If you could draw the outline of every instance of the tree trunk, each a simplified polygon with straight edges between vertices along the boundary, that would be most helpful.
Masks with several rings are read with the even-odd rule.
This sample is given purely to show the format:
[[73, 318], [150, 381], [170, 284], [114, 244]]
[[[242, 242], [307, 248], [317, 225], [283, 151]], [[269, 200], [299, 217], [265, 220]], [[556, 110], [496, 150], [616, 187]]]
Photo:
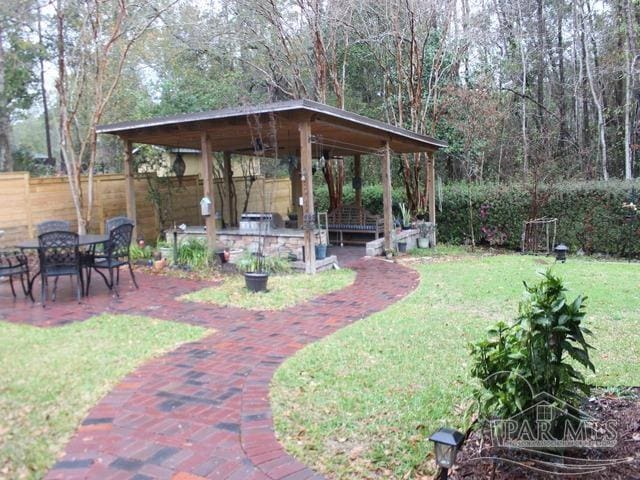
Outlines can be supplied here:
[[625, 0], [626, 33], [625, 58], [626, 63], [624, 113], [625, 132], [624, 137], [625, 165], [625, 179], [629, 180], [633, 178], [633, 165], [632, 134], [633, 129], [632, 122], [632, 111], [633, 94], [635, 75], [635, 64], [638, 59], [636, 52], [634, 24], [632, 11], [633, 7], [632, 0]]
[[13, 171], [13, 161], [10, 144], [10, 133], [11, 125], [7, 106], [8, 100], [5, 93], [5, 56], [3, 44], [4, 44], [4, 30], [0, 22], [0, 171]]
[[[591, 62], [588, 55], [587, 55], [585, 64], [587, 76], [598, 118], [598, 127], [601, 152], [601, 158], [602, 178], [606, 181], [609, 179], [608, 170], [606, 130], [603, 101], [603, 95], [596, 78], [591, 66]], [[596, 52], [594, 52], [594, 61], [596, 57]], [[593, 31], [590, 31], [590, 35], [592, 35]], [[595, 67], [597, 70], [597, 65]]]

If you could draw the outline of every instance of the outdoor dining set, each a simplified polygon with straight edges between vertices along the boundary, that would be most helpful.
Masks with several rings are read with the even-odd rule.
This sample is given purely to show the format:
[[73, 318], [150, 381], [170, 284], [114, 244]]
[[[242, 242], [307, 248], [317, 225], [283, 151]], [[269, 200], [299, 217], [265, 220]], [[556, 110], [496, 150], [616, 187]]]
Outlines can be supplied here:
[[[106, 235], [94, 234], [79, 235], [71, 230], [69, 222], [58, 220], [45, 221], [37, 225], [37, 239], [20, 242], [12, 249], [0, 250], [0, 277], [8, 278], [13, 296], [16, 297], [15, 279], [19, 279], [23, 293], [34, 301], [33, 290], [36, 278], [40, 276], [40, 290], [41, 302], [44, 307], [49, 289], [49, 280], [53, 278], [53, 289], [50, 300], [55, 301], [58, 278], [63, 277], [75, 278], [76, 294], [78, 300], [89, 294], [92, 271], [96, 271], [103, 279], [109, 290], [119, 296], [118, 288], [120, 267], [128, 267], [134, 286], [138, 287], [130, 261], [130, 247], [134, 225], [129, 218], [121, 216], [108, 219], [105, 225]], [[38, 270], [33, 272], [29, 262], [33, 253], [37, 254]]]

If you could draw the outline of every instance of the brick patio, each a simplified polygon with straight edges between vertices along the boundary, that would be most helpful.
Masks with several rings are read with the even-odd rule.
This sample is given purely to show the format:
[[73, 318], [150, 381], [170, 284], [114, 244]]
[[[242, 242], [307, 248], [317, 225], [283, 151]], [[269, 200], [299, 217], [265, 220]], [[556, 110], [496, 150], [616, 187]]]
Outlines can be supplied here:
[[141, 291], [132, 290], [127, 273], [122, 276], [121, 299], [111, 298], [99, 278], [92, 287], [92, 296], [81, 304], [72, 301], [70, 288], [62, 291], [58, 301], [44, 308], [22, 300], [14, 302], [7, 297], [4, 286], [0, 291], [0, 318], [8, 321], [46, 327], [82, 320], [103, 312], [144, 315], [214, 328], [215, 333], [197, 342], [186, 344], [160, 358], [148, 362], [126, 377], [91, 410], [46, 478], [51, 479], [97, 478], [102, 479], [160, 479], [193, 480], [201, 478], [240, 480], [265, 479], [301, 480], [323, 478], [288, 455], [275, 438], [269, 401], [269, 382], [279, 365], [303, 346], [330, 334], [340, 328], [389, 306], [416, 288], [420, 278], [415, 271], [378, 259], [359, 259], [348, 265], [358, 272], [353, 286], [286, 310], [257, 312], [177, 301], [174, 297], [207, 286], [202, 282], [138, 275]]

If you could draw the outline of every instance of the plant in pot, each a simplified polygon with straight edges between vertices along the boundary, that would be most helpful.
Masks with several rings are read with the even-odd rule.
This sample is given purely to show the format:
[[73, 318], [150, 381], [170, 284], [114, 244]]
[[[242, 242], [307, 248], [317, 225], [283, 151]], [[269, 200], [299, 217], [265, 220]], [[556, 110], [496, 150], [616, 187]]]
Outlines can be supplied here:
[[426, 249], [430, 247], [430, 238], [432, 227], [429, 223], [425, 222], [421, 222], [417, 224], [419, 231], [419, 236], [417, 240], [417, 244], [418, 248]]
[[265, 258], [262, 253], [256, 252], [255, 253], [247, 252], [236, 264], [239, 270], [242, 271], [245, 279], [245, 285], [248, 290], [252, 292], [257, 292], [266, 291], [269, 274], [266, 264]]
[[[278, 153], [279, 149], [275, 116], [271, 116], [266, 129], [259, 116], [255, 115], [247, 118], [254, 148], [254, 156], [260, 159], [261, 171], [265, 180], [277, 177], [279, 164]], [[257, 242], [255, 252], [245, 254], [237, 263], [238, 269], [244, 273], [245, 283], [247, 289], [253, 292], [266, 291], [269, 274], [271, 270], [271, 259], [265, 255], [265, 239], [269, 226], [266, 221], [258, 221]], [[259, 192], [262, 211], [266, 213], [271, 211], [272, 202], [274, 194], [272, 190], [267, 191], [267, 184], [273, 190], [273, 184], [263, 181]]]
[[404, 229], [409, 229], [411, 226], [411, 212], [408, 207], [407, 209], [405, 202], [399, 204], [400, 211], [401, 215], [401, 221], [403, 230]]
[[169, 264], [173, 262], [173, 247], [170, 243], [165, 240], [157, 240], [156, 247], [160, 254], [161, 258], [166, 260]]

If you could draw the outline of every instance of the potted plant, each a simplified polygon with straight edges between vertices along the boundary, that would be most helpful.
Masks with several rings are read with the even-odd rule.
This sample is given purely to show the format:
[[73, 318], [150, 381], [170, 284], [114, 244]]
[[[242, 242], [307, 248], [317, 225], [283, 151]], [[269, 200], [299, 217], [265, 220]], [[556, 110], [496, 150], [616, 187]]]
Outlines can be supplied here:
[[418, 248], [430, 248], [430, 236], [432, 231], [432, 227], [429, 223], [425, 222], [419, 222], [418, 225], [419, 232], [419, 236], [417, 240], [417, 244]]
[[402, 228], [405, 229], [409, 229], [411, 226], [411, 214], [410, 210], [406, 207], [406, 205], [404, 202], [399, 204], [399, 206], [401, 214], [401, 218]]
[[248, 290], [252, 292], [261, 292], [267, 290], [267, 286], [269, 274], [268, 269], [266, 267], [265, 257], [259, 252], [253, 253], [247, 252], [237, 263], [238, 269], [242, 271], [245, 279], [245, 285]]
[[173, 246], [168, 242], [164, 240], [159, 240], [156, 245], [162, 259], [164, 259], [169, 263], [173, 262]]

